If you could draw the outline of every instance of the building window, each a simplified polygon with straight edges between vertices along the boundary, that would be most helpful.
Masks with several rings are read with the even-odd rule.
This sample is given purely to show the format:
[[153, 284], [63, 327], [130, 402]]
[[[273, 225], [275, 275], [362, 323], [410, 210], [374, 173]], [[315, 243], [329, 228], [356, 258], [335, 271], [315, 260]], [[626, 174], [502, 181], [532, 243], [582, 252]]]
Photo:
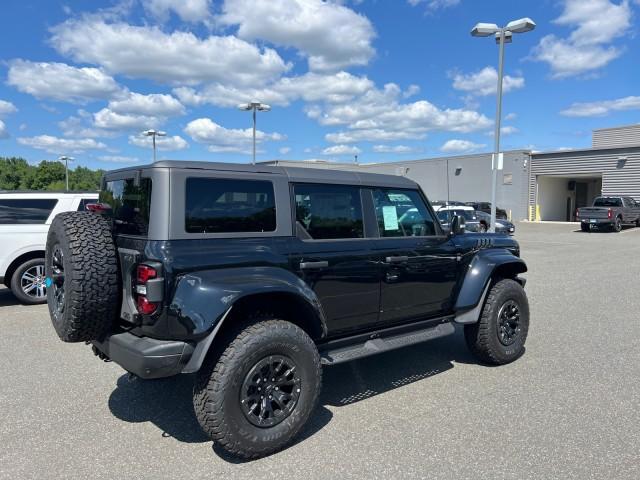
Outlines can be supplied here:
[[503, 176], [503, 184], [506, 185], [512, 185], [513, 183], [513, 174], [511, 173], [504, 173]]

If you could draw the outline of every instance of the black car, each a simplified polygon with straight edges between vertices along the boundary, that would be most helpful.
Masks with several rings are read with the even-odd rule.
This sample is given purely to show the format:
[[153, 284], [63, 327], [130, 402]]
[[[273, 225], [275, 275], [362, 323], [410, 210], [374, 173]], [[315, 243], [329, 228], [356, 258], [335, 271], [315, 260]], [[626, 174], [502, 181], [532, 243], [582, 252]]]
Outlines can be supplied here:
[[523, 354], [529, 325], [529, 308], [521, 273], [526, 271], [517, 242], [508, 236], [469, 233], [461, 236], [461, 219], [454, 216], [450, 233], [446, 235], [420, 186], [404, 177], [300, 168], [196, 162], [162, 161], [151, 165], [111, 171], [105, 175], [99, 201], [87, 211], [56, 215], [49, 231], [46, 249], [47, 298], [52, 324], [63, 342], [87, 342], [99, 358], [113, 361], [135, 376], [148, 379], [195, 373], [193, 404], [200, 426], [216, 443], [233, 455], [251, 459], [273, 453], [290, 443], [311, 417], [319, 397], [323, 365], [333, 365], [452, 334], [456, 323], [463, 325], [465, 342], [480, 361], [496, 365], [510, 363]]
[[[465, 205], [473, 207], [475, 210], [480, 211], [491, 214], [491, 202], [466, 202]], [[507, 220], [508, 218], [507, 212], [503, 209], [496, 207], [496, 218], [501, 219]]]

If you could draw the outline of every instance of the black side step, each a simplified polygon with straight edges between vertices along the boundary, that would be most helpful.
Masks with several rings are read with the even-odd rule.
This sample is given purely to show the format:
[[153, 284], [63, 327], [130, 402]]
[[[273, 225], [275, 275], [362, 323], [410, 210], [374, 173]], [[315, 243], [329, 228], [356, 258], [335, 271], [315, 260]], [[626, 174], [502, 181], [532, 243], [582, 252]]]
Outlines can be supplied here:
[[[365, 357], [387, 351], [424, 342], [449, 335], [455, 332], [455, 327], [451, 322], [436, 324], [435, 327], [432, 322], [429, 327], [382, 336], [377, 336], [377, 334], [369, 335], [368, 339], [362, 339], [352, 344], [344, 345], [344, 341], [330, 342], [320, 347], [321, 363], [324, 365], [333, 365]], [[331, 345], [338, 343], [338, 345]]]

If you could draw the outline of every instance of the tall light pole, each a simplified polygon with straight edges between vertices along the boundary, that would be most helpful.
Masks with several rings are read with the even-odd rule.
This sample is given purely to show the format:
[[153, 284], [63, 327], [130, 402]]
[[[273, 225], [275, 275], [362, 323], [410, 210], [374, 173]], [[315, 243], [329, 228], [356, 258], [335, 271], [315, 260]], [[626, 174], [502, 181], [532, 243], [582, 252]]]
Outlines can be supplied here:
[[238, 105], [238, 109], [245, 111], [252, 111], [253, 121], [253, 155], [252, 164], [255, 165], [256, 161], [256, 111], [266, 112], [270, 111], [272, 107], [255, 100], [245, 104]]
[[471, 36], [480, 37], [494, 36], [499, 47], [497, 99], [495, 122], [494, 141], [494, 152], [492, 162], [492, 183], [490, 232], [495, 232], [496, 214], [496, 198], [497, 182], [498, 160], [500, 152], [500, 138], [503, 82], [504, 52], [504, 47], [505, 43], [512, 43], [512, 33], [524, 33], [533, 30], [536, 25], [530, 18], [522, 18], [522, 19], [511, 21], [504, 27], [499, 27], [495, 24], [483, 23], [479, 23], [471, 30]]
[[70, 190], [69, 189], [69, 185], [68, 166], [68, 162], [71, 161], [75, 161], [74, 157], [67, 156], [63, 155], [58, 158], [58, 160], [65, 163], [65, 177], [66, 191]]
[[158, 131], [151, 129], [143, 132], [142, 131], [142, 135], [147, 136], [151, 136], [152, 138], [153, 150], [153, 158], [154, 164], [156, 161], [156, 137], [162, 137], [166, 136], [166, 132], [162, 131]]

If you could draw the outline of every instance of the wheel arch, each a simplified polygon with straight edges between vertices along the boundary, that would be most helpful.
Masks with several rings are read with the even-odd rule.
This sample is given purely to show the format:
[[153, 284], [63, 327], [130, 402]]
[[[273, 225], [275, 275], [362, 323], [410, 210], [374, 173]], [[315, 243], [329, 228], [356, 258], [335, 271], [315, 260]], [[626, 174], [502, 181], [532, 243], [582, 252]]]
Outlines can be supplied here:
[[4, 277], [4, 282], [5, 286], [9, 287], [12, 278], [15, 272], [19, 267], [21, 265], [27, 261], [39, 258], [45, 259], [45, 250], [43, 249], [41, 250], [33, 250], [22, 254], [14, 259], [9, 265], [6, 270]]

